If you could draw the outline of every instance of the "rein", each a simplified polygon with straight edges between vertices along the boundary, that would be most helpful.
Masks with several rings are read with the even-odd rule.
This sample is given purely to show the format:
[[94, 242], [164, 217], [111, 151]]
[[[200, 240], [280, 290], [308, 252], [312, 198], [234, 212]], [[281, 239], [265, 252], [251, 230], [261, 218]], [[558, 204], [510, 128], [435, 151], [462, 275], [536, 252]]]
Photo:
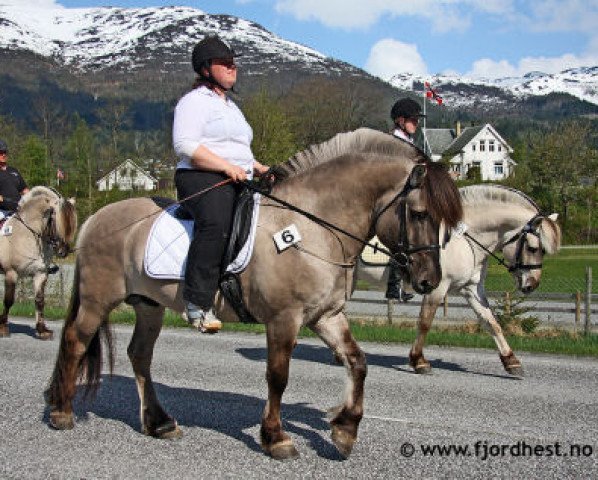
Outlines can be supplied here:
[[499, 264], [507, 269], [511, 273], [517, 270], [525, 270], [542, 269], [542, 263], [538, 264], [526, 264], [522, 263], [521, 259], [523, 248], [527, 235], [531, 234], [539, 238], [538, 232], [533, 229], [532, 225], [534, 221], [543, 216], [540, 214], [535, 214], [523, 227], [520, 232], [504, 243], [503, 248], [508, 245], [516, 241], [518, 241], [514, 264], [509, 266], [505, 261], [504, 258], [501, 258], [487, 248], [467, 232], [463, 234], [466, 237], [495, 259], [496, 259]]
[[[399, 242], [398, 241], [399, 251], [395, 254], [378, 244], [374, 244], [363, 239], [321, 218], [271, 194], [268, 190], [261, 189], [248, 181], [244, 181], [245, 186], [252, 191], [258, 193], [295, 212], [307, 218], [317, 224], [340, 233], [356, 241], [365, 247], [368, 246], [373, 249], [374, 253], [379, 251], [389, 257], [389, 261], [400, 267], [406, 267], [409, 262], [409, 255], [418, 251], [435, 249], [440, 248], [440, 245], [421, 246], [410, 248], [407, 237], [406, 224], [406, 205], [404, 201], [400, 202], [403, 206], [401, 220]], [[382, 214], [398, 199], [403, 199], [413, 188], [407, 182], [402, 190], [397, 194], [393, 198], [375, 217], [372, 226], [370, 230], [374, 229], [377, 222]], [[401, 263], [396, 257], [400, 258], [406, 263]]]

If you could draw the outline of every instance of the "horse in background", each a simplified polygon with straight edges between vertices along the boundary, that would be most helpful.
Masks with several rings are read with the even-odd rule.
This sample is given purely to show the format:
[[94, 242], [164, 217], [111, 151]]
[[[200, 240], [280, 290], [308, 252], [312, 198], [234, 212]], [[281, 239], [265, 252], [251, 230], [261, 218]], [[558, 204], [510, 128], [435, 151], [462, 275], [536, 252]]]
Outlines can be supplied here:
[[[332, 411], [332, 440], [341, 454], [346, 457], [351, 453], [363, 412], [366, 359], [353, 337], [343, 310], [350, 293], [354, 266], [365, 241], [377, 234], [383, 244], [407, 262], [414, 288], [428, 294], [441, 280], [438, 250], [440, 223], [455, 226], [463, 214], [458, 191], [448, 173], [437, 164], [429, 164], [420, 150], [389, 135], [367, 129], [337, 135], [330, 140], [299, 153], [278, 167], [278, 180], [273, 186], [271, 195], [312, 214], [311, 219], [269, 198], [262, 197], [252, 258], [240, 277], [244, 301], [253, 317], [266, 325], [268, 398], [261, 421], [260, 442], [264, 451], [275, 459], [289, 459], [298, 455], [292, 440], [283, 429], [280, 415], [283, 394], [288, 382], [290, 358], [301, 326], [309, 327], [336, 353], [346, 367], [348, 383], [342, 403]], [[137, 198], [117, 202], [100, 209], [85, 222], [78, 237], [74, 284], [70, 308], [65, 321], [54, 371], [45, 395], [50, 408], [50, 425], [57, 429], [74, 428], [73, 402], [78, 378], [83, 377], [89, 393], [99, 386], [102, 362], [100, 333], [106, 334], [110, 369], [113, 361], [108, 321], [110, 311], [122, 302], [132, 303], [136, 314], [136, 324], [127, 352], [133, 368], [140, 398], [140, 420], [143, 433], [160, 438], [177, 438], [182, 434], [176, 420], [166, 413], [156, 395], [150, 373], [153, 350], [161, 328], [165, 308], [183, 312], [182, 290], [180, 281], [150, 278], [145, 273], [143, 261], [148, 234], [160, 210], [151, 199]], [[273, 237], [293, 223], [301, 236], [301, 247], [277, 250]], [[227, 304], [216, 299], [216, 315], [223, 319]], [[351, 234], [347, 235], [331, 228], [331, 224]], [[313, 218], [323, 219], [327, 224], [316, 223]]]
[[[447, 293], [457, 293], [463, 295], [484, 327], [493, 337], [505, 370], [512, 375], [523, 376], [522, 366], [505, 339], [501, 328], [489, 305], [484, 286], [490, 253], [502, 252], [506, 266], [514, 277], [518, 290], [527, 295], [540, 285], [543, 255], [556, 253], [560, 247], [561, 237], [560, 227], [556, 222], [557, 214], [542, 215], [536, 203], [522, 192], [504, 186], [485, 184], [460, 188], [464, 212], [464, 225], [452, 232], [449, 240], [441, 251], [440, 257], [443, 277], [437, 289], [422, 298], [416, 337], [409, 355], [409, 363], [417, 373], [430, 373], [432, 368], [423, 353], [423, 346], [437, 309]], [[358, 266], [357, 278], [382, 286], [386, 273], [381, 266], [373, 267], [360, 262]]]
[[14, 302], [16, 284], [20, 275], [33, 277], [36, 325], [35, 330], [37, 337], [44, 340], [52, 339], [53, 332], [47, 328], [44, 318], [44, 293], [49, 271], [54, 256], [65, 257], [70, 251], [69, 245], [74, 239], [77, 226], [77, 217], [73, 200], [66, 199], [52, 189], [44, 186], [35, 186], [21, 198], [16, 212], [5, 221], [0, 231], [0, 270], [5, 276], [4, 308], [0, 318], [0, 337], [6, 337], [10, 335], [8, 320], [9, 311]]
[[542, 262], [545, 254], [554, 254], [559, 250], [561, 242], [561, 231], [557, 222], [557, 214], [543, 215], [535, 202], [521, 191], [498, 185], [474, 185], [460, 189], [464, 212], [465, 233], [452, 235], [441, 255], [443, 278], [437, 290], [423, 296], [418, 325], [418, 334], [409, 354], [410, 364], [418, 374], [431, 372], [431, 367], [423, 354], [423, 346], [438, 306], [448, 292], [461, 293], [475, 312], [481, 324], [492, 336], [496, 344], [504, 369], [512, 375], [523, 376], [523, 368], [504, 337], [502, 330], [489, 305], [484, 286], [490, 253], [502, 252], [506, 266], [515, 279], [517, 289], [527, 295], [539, 287], [542, 271]]

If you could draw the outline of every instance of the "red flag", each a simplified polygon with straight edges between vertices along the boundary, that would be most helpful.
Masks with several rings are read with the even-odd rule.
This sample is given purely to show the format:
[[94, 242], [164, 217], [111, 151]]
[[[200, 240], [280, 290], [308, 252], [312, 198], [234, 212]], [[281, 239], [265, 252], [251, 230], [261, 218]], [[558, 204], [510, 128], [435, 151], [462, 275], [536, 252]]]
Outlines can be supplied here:
[[435, 90], [431, 88], [431, 86], [429, 82], [425, 82], [426, 96], [427, 98], [432, 99], [436, 101], [439, 106], [443, 103], [443, 99], [442, 98]]

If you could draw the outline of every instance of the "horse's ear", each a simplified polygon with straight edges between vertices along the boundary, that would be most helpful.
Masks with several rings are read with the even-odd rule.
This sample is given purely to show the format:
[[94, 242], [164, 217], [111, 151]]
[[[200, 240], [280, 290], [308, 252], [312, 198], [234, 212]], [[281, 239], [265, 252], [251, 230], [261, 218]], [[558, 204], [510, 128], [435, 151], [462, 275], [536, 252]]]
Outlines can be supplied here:
[[418, 188], [421, 186], [426, 175], [426, 167], [421, 164], [417, 164], [413, 168], [409, 177], [409, 184], [411, 188]]
[[76, 198], [74, 197], [70, 197], [69, 199], [68, 197], [68, 202], [72, 204], [73, 205], [75, 205], [76, 201]]
[[553, 214], [548, 215], [547, 219], [548, 218], [554, 222], [556, 222], [558, 218], [558, 213], [551, 213]]

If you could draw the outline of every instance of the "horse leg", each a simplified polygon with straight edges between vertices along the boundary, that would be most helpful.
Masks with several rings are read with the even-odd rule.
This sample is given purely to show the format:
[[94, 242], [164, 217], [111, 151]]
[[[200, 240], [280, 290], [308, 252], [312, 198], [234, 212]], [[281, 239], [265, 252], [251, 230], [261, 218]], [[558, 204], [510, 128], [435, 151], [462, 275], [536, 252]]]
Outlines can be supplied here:
[[346, 396], [343, 403], [331, 410], [332, 440], [341, 454], [346, 458], [350, 455], [357, 436], [358, 427], [363, 415], [364, 384], [367, 372], [367, 368], [365, 355], [359, 347], [351, 334], [347, 320], [343, 312], [331, 317], [322, 318], [310, 327], [332, 350], [335, 354], [336, 358], [340, 359], [347, 369], [349, 377], [348, 387], [346, 391]]
[[5, 279], [4, 306], [2, 314], [0, 316], [0, 337], [8, 337], [10, 334], [8, 323], [8, 317], [10, 309], [14, 303], [16, 284], [19, 275], [14, 270], [10, 270], [5, 273]]
[[154, 306], [142, 301], [134, 305], [136, 316], [136, 322], [132, 338], [128, 347], [127, 352], [134, 371], [140, 402], [140, 415], [142, 432], [147, 435], [165, 439], [178, 438], [182, 436], [182, 432], [178, 426], [176, 421], [165, 412], [158, 401], [153, 384], [150, 371], [154, 346], [162, 327], [162, 322], [165, 309], [163, 306]]
[[299, 325], [291, 320], [281, 320], [281, 316], [267, 324], [267, 337], [268, 353], [266, 377], [268, 385], [268, 399], [262, 417], [260, 435], [261, 445], [265, 452], [278, 460], [282, 460], [295, 458], [299, 455], [289, 435], [283, 431], [280, 415], [282, 396], [287, 385], [290, 359], [299, 329]]
[[36, 321], [36, 337], [42, 340], [48, 340], [53, 338], [53, 331], [47, 328], [44, 318], [45, 294], [45, 288], [48, 276], [47, 273], [36, 273], [33, 278], [33, 282], [35, 294], [35, 307], [36, 311], [35, 315]]
[[[70, 429], [74, 428], [74, 418], [72, 404], [77, 388], [77, 379], [83, 371], [87, 374], [88, 381], [88, 389], [92, 390], [98, 386], [101, 367], [101, 349], [98, 330], [103, 321], [108, 315], [109, 311], [95, 302], [86, 307], [75, 305], [67, 317], [62, 332], [62, 336], [54, 371], [48, 388], [46, 392], [46, 400], [50, 407], [50, 426], [59, 430]], [[94, 384], [89, 383], [90, 378]], [[91, 343], [93, 349], [89, 348]]]
[[478, 283], [477, 288], [473, 286], [464, 291], [465, 297], [470, 305], [477, 315], [480, 322], [484, 327], [492, 336], [497, 346], [500, 358], [504, 368], [509, 374], [520, 377], [523, 376], [523, 369], [521, 363], [514, 354], [504, 336], [501, 328], [490, 307], [482, 285]]
[[409, 364], [417, 374], [426, 374], [431, 373], [431, 365], [425, 358], [423, 354], [423, 349], [426, 337], [430, 329], [439, 304], [444, 295], [437, 295], [435, 290], [434, 294], [428, 294], [423, 297], [417, 328], [417, 336], [411, 348], [409, 355]]

